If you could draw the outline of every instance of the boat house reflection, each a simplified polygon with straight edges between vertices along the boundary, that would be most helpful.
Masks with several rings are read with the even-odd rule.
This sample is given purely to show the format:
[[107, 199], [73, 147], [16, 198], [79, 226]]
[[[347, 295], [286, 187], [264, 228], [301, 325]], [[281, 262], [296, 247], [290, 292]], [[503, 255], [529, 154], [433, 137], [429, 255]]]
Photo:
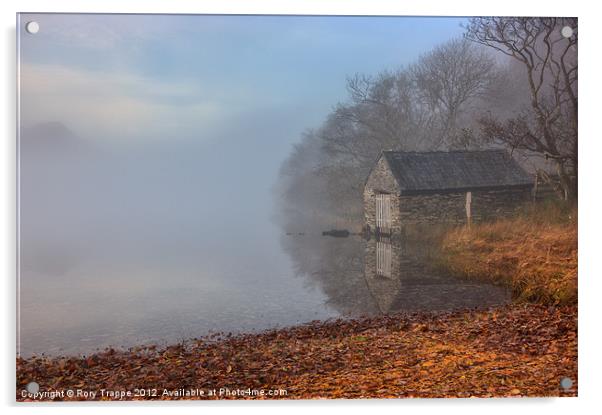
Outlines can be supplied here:
[[368, 289], [381, 313], [389, 313], [401, 311], [441, 311], [465, 308], [489, 307], [506, 303], [510, 300], [510, 293], [504, 288], [484, 283], [461, 280], [438, 272], [429, 266], [429, 246], [423, 242], [395, 239], [382, 238], [369, 240], [366, 245], [365, 268], [365, 278]]

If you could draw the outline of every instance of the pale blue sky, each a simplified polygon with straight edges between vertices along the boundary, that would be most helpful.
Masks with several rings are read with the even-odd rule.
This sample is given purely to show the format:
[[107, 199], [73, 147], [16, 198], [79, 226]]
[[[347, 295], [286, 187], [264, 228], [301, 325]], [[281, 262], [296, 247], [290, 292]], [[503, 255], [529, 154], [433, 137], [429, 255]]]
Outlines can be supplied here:
[[[345, 77], [357, 72], [374, 73], [384, 69], [393, 69], [411, 62], [435, 45], [461, 34], [461, 18], [377, 17], [231, 16], [165, 15], [106, 15], [47, 14], [43, 15], [22, 15], [22, 21], [37, 20], [41, 31], [34, 36], [21, 31], [23, 122], [60, 121], [89, 139], [102, 134], [104, 140], [142, 139], [158, 135], [202, 136], [206, 140], [230, 127], [240, 118], [273, 112], [275, 118], [291, 117], [290, 129], [281, 138], [289, 142], [296, 139], [302, 129], [314, 126], [322, 120], [333, 105], [345, 98]], [[260, 143], [262, 137], [251, 137]]]

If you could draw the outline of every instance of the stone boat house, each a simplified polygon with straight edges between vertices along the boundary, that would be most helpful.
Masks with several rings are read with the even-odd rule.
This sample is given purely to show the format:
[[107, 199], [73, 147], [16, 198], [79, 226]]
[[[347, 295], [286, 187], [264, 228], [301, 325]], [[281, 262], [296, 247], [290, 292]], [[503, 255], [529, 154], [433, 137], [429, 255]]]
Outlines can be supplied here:
[[367, 229], [376, 234], [394, 234], [407, 224], [428, 223], [440, 223], [461, 224], [509, 215], [515, 212], [519, 206], [530, 198], [535, 178], [528, 175], [507, 152], [502, 150], [484, 150], [486, 151], [411, 152], [383, 151], [368, 175], [364, 189], [364, 210]]

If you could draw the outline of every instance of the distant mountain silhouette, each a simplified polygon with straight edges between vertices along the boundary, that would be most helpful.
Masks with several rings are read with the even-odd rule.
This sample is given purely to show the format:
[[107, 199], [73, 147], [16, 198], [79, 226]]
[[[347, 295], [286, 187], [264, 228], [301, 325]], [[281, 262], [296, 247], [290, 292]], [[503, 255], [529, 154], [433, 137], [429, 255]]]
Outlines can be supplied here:
[[46, 122], [27, 127], [22, 129], [20, 137], [20, 147], [21, 155], [25, 155], [37, 153], [60, 154], [78, 153], [90, 151], [89, 144], [83, 140], [61, 122]]

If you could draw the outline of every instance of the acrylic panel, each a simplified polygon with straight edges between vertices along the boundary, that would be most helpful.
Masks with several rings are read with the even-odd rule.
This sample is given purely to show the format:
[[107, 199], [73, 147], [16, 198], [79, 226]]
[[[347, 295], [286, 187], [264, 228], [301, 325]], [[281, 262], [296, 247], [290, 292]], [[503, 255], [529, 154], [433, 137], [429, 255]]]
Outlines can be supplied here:
[[465, 17], [98, 14], [21, 14], [17, 16], [18, 105], [18, 184], [17, 401], [490, 397], [577, 396], [577, 18], [562, 17]]

